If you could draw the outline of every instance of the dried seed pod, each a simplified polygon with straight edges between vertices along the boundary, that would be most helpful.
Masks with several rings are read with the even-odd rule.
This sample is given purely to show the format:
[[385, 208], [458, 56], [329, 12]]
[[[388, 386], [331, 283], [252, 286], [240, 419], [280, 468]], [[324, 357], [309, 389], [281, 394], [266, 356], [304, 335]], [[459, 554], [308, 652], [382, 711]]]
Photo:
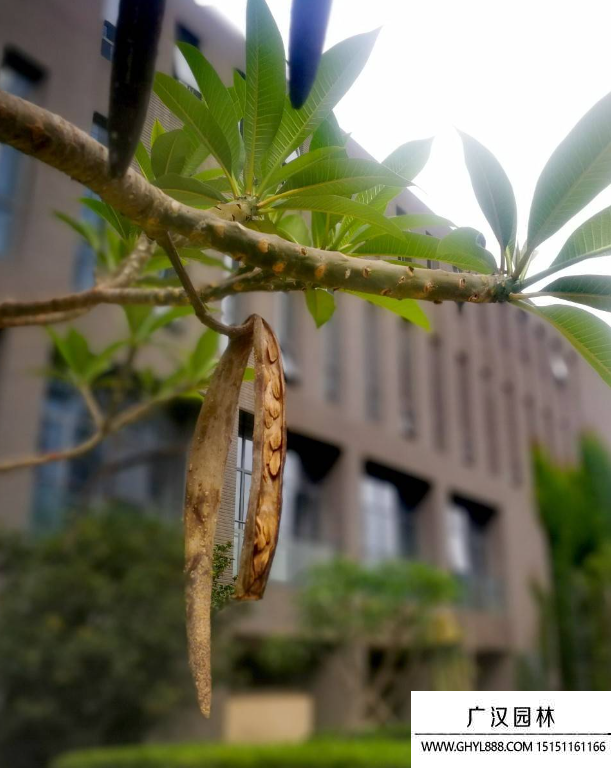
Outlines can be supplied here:
[[259, 317], [255, 317], [254, 323], [255, 391], [255, 419], [253, 439], [253, 468], [247, 518], [235, 596], [237, 600], [257, 600], [263, 596], [277, 543], [282, 503], [282, 472], [286, 455], [285, 385], [279, 344], [269, 325]]
[[209, 717], [211, 701], [211, 666], [210, 662], [211, 642], [210, 619], [213, 572], [213, 553], [215, 532], [227, 457], [232, 436], [241, 385], [253, 341], [252, 332], [231, 339], [218, 365], [206, 394], [197, 423], [189, 456], [184, 512], [187, 634], [189, 649], [189, 661], [196, 686], [199, 706], [204, 716]]

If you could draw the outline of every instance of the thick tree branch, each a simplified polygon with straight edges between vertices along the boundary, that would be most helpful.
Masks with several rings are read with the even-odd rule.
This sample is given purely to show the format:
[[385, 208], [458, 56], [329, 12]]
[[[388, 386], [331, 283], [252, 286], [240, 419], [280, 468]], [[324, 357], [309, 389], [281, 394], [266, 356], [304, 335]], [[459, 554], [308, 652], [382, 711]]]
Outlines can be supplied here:
[[330, 252], [291, 243], [278, 237], [246, 229], [236, 219], [246, 221], [253, 215], [253, 202], [249, 200], [218, 206], [210, 211], [196, 210], [173, 200], [131, 169], [120, 179], [111, 179], [107, 173], [107, 150], [82, 131], [61, 118], [39, 107], [0, 91], [0, 140], [47, 163], [85, 185], [122, 213], [141, 226], [150, 237], [156, 238], [167, 231], [181, 235], [193, 244], [218, 250], [255, 267], [320, 287], [351, 290], [393, 297], [442, 301], [446, 300], [485, 303], [506, 300], [511, 283], [506, 277], [459, 273], [397, 265], [370, 259], [357, 259], [338, 252]]

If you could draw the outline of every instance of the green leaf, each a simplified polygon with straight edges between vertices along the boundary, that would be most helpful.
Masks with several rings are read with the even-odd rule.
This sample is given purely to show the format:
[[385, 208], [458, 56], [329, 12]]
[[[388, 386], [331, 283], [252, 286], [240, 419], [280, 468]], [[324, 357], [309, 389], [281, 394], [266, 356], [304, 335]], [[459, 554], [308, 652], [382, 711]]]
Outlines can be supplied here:
[[319, 328], [330, 320], [335, 310], [335, 301], [333, 295], [326, 290], [315, 288], [317, 289], [308, 289], [305, 294], [306, 305], [316, 324], [316, 327]]
[[397, 186], [408, 186], [408, 182], [374, 160], [333, 158], [326, 157], [313, 165], [309, 165], [292, 177], [279, 193], [282, 197], [316, 194], [349, 195], [382, 184]]
[[529, 218], [527, 244], [528, 254], [557, 231], [611, 182], [611, 94], [608, 94], [589, 110], [552, 154], [542, 172], [536, 185]]
[[193, 314], [193, 308], [190, 306], [176, 307], [160, 312], [152, 312], [141, 326], [137, 335], [137, 340], [142, 341], [149, 337], [158, 330], [179, 319]]
[[279, 31], [265, 0], [248, 0], [246, 18], [246, 76], [244, 122], [244, 139], [246, 154], [244, 173], [245, 188], [247, 192], [252, 190], [254, 176], [259, 174], [262, 159], [275, 136], [282, 118], [286, 95], [285, 56], [283, 41]]
[[195, 261], [204, 265], [227, 270], [227, 267], [220, 258], [212, 256], [197, 248], [182, 248], [178, 251], [181, 258], [184, 259]]
[[250, 381], [254, 381], [255, 375], [254, 368], [250, 367], [247, 367], [244, 372], [243, 381], [246, 382]]
[[537, 306], [525, 301], [515, 302], [524, 309], [543, 318], [549, 322], [561, 332], [583, 357], [599, 374], [607, 384], [611, 385], [611, 327], [604, 321], [585, 310], [565, 305]]
[[287, 99], [281, 121], [265, 162], [266, 172], [271, 173], [299, 146], [304, 142], [329, 115], [357, 78], [368, 59], [379, 31], [375, 31], [355, 36], [341, 42], [324, 53], [321, 58], [316, 78], [309, 96], [304, 105], [298, 110], [291, 107]]
[[191, 142], [184, 130], [180, 129], [167, 132], [160, 136], [153, 146], [151, 153], [151, 164], [155, 177], [161, 177], [170, 173], [180, 174], [183, 170], [187, 157], [191, 150]]
[[142, 174], [149, 182], [154, 178], [150, 157], [142, 141], [139, 141], [135, 152], [135, 157]]
[[138, 229], [124, 216], [120, 214], [108, 204], [100, 200], [88, 197], [83, 197], [80, 201], [103, 219], [118, 233], [123, 240], [128, 240], [133, 237], [135, 233]]
[[344, 149], [343, 156], [347, 156], [345, 149], [349, 134], [343, 132], [333, 112], [321, 123], [312, 136], [309, 148], [309, 154], [322, 147], [338, 147]]
[[211, 185], [192, 178], [180, 176], [177, 174], [172, 173], [161, 177], [156, 180], [155, 184], [167, 194], [182, 203], [189, 206], [203, 208], [218, 204], [220, 202], [227, 202], [226, 198], [215, 188]]
[[430, 330], [430, 323], [426, 314], [418, 302], [412, 299], [398, 299], [359, 292], [349, 291], [343, 291], [346, 293], [352, 295], [388, 310], [411, 322], [427, 331]]
[[514, 244], [517, 230], [517, 208], [514, 194], [510, 181], [502, 167], [493, 154], [479, 142], [467, 134], [459, 131], [463, 146], [465, 161], [471, 180], [474, 193], [480, 207], [492, 229], [503, 253]]
[[282, 182], [286, 181], [293, 176], [310, 166], [328, 157], [334, 157], [343, 152], [341, 148], [333, 146], [325, 146], [318, 149], [301, 155], [286, 164], [281, 166], [267, 178], [265, 189], [274, 189]]
[[188, 367], [190, 374], [194, 381], [200, 381], [209, 371], [212, 365], [218, 349], [219, 334], [208, 328], [201, 336], [196, 345], [189, 358]]
[[165, 133], [165, 129], [158, 119], [155, 117], [151, 131], [151, 148], [155, 144], [159, 137]]
[[[203, 162], [209, 157], [210, 153], [208, 147], [204, 144], [199, 143], [194, 133], [187, 129], [187, 134], [191, 141], [191, 148], [186, 158], [184, 167], [182, 171], [184, 175], [190, 176], [198, 172]], [[219, 171], [219, 174], [224, 174], [223, 169], [214, 169]]]
[[245, 80], [239, 72], [234, 69], [233, 76], [233, 90], [234, 106], [240, 120], [244, 118], [246, 86]]
[[414, 233], [403, 233], [403, 237], [399, 239], [385, 235], [377, 236], [367, 240], [363, 243], [353, 252], [358, 255], [383, 256], [390, 256], [424, 260], [436, 259], [440, 239], [431, 236]]
[[173, 114], [194, 132], [198, 142], [203, 143], [218, 162], [228, 177], [231, 177], [232, 159], [231, 150], [222, 130], [212, 115], [207, 106], [188, 90], [185, 86], [166, 74], [158, 72], [155, 77], [154, 90], [158, 97]]
[[91, 356], [89, 361], [84, 370], [84, 377], [87, 382], [92, 382], [110, 368], [112, 364], [113, 358], [118, 350], [125, 346], [126, 342], [123, 340], [112, 343], [99, 353]]
[[555, 266], [576, 260], [606, 255], [611, 252], [611, 206], [596, 214], [585, 222], [574, 231], [567, 240], [556, 258], [550, 266]]
[[240, 164], [243, 153], [243, 143], [238, 129], [239, 117], [235, 109], [234, 103], [228, 90], [223, 83], [214, 68], [207, 60], [197, 47], [180, 41], [177, 46], [187, 62], [196, 81], [203, 98], [211, 113], [227, 140], [231, 151], [233, 172], [237, 175], [240, 169]]
[[440, 241], [436, 257], [439, 261], [454, 265], [464, 270], [478, 272], [485, 274], [491, 274], [496, 271], [497, 265], [493, 255], [476, 242], [480, 234], [477, 230], [467, 227], [463, 227], [455, 230]]
[[86, 241], [91, 248], [96, 252], [100, 251], [101, 245], [99, 234], [95, 227], [87, 222], [77, 220], [67, 214], [55, 210], [54, 214], [57, 218], [69, 226]]
[[603, 275], [577, 275], [560, 277], [542, 289], [546, 293], [552, 293], [558, 298], [585, 305], [602, 310], [611, 311], [611, 276]]
[[277, 225], [278, 231], [284, 238], [306, 246], [312, 246], [312, 241], [310, 231], [303, 217], [298, 214], [292, 214], [283, 217]]
[[92, 356], [87, 341], [84, 336], [73, 328], [70, 328], [62, 338], [56, 331], [48, 327], [46, 330], [53, 341], [56, 348], [64, 360], [68, 367], [75, 375], [76, 379], [84, 379], [85, 373]]
[[364, 222], [377, 225], [383, 231], [399, 239], [403, 239], [404, 233], [381, 214], [366, 205], [347, 198], [331, 195], [307, 195], [278, 201], [273, 205], [273, 210], [303, 210], [316, 211], [343, 216], [350, 216]]

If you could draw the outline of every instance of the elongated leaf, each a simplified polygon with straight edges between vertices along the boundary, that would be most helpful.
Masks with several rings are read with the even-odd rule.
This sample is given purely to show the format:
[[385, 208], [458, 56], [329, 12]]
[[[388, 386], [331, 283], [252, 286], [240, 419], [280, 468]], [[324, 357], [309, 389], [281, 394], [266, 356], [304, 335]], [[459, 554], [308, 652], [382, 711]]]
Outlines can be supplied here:
[[110, 368], [113, 362], [113, 358], [118, 350], [125, 346], [125, 339], [112, 343], [99, 353], [91, 355], [83, 373], [84, 379], [88, 382], [92, 382]]
[[187, 157], [191, 149], [191, 143], [187, 134], [181, 129], [167, 132], [160, 136], [153, 146], [151, 152], [151, 164], [155, 177], [161, 177], [169, 173], [174, 173], [179, 174], [183, 171]]
[[77, 220], [65, 213], [57, 211], [53, 212], [57, 218], [65, 223], [84, 239], [92, 249], [97, 252], [101, 249], [101, 245], [99, 233], [96, 228], [87, 222]]
[[406, 185], [409, 183], [382, 165], [373, 160], [333, 158], [328, 157], [312, 165], [307, 166], [300, 172], [292, 176], [279, 194], [285, 197], [292, 195], [319, 194], [350, 195], [379, 184]]
[[155, 117], [151, 131], [151, 149], [159, 137], [165, 133], [165, 129], [158, 119]]
[[492, 254], [477, 243], [478, 238], [480, 233], [475, 229], [464, 227], [455, 230], [440, 241], [436, 257], [439, 261], [454, 265], [464, 270], [492, 274], [497, 268], [497, 264]]
[[531, 207], [528, 229], [528, 253], [556, 232], [611, 182], [611, 94], [608, 94], [589, 110], [552, 154], [538, 179]]
[[440, 240], [434, 237], [415, 233], [403, 233], [403, 237], [399, 239], [385, 235], [377, 236], [367, 240], [356, 248], [354, 254], [382, 257], [389, 256], [423, 260], [436, 259]]
[[293, 214], [283, 217], [277, 225], [277, 228], [280, 234], [287, 239], [300, 244], [308, 246], [312, 246], [312, 240], [310, 231], [303, 217], [298, 214]]
[[[309, 152], [313, 152], [322, 147], [328, 147], [335, 146], [345, 148], [349, 135], [341, 130], [335, 114], [332, 111], [327, 118], [320, 124], [312, 136], [309, 148]], [[348, 156], [345, 152], [343, 156]]]
[[151, 313], [142, 324], [139, 329], [137, 334], [138, 340], [142, 341], [149, 337], [158, 330], [183, 317], [188, 316], [193, 314], [193, 308], [189, 306], [171, 308], [161, 313]]
[[427, 331], [430, 330], [430, 323], [428, 318], [421, 306], [416, 300], [410, 299], [399, 299], [352, 291], [343, 291], [346, 293], [352, 295], [388, 310], [411, 322]]
[[332, 294], [325, 290], [316, 288], [307, 290], [305, 294], [306, 305], [315, 322], [317, 328], [319, 328], [331, 319], [336, 307], [334, 298]]
[[[417, 176], [427, 162], [432, 144], [432, 138], [407, 142], [396, 149], [384, 160], [382, 164], [405, 179], [411, 180]], [[377, 186], [360, 193], [356, 196], [356, 200], [375, 209], [381, 213], [385, 212], [389, 203], [403, 190], [403, 186], [396, 187], [388, 186]], [[346, 221], [343, 226], [342, 244], [347, 244], [352, 240], [360, 223], [353, 221]]]
[[543, 289], [547, 293], [553, 293], [559, 298], [569, 301], [586, 305], [601, 310], [611, 311], [611, 276], [603, 275], [572, 275], [558, 278]]
[[599, 374], [607, 384], [611, 385], [611, 327], [605, 322], [586, 310], [564, 305], [536, 306], [529, 302], [516, 302], [522, 308], [545, 319], [557, 328], [569, 341], [582, 356]]
[[135, 158], [142, 174], [147, 180], [151, 181], [154, 177], [150, 157], [142, 141], [139, 141], [135, 151]]
[[305, 141], [325, 119], [348, 90], [360, 73], [370, 54], [379, 31], [375, 31], [355, 36], [341, 42], [322, 55], [316, 79], [309, 96], [304, 105], [298, 111], [292, 107], [287, 99], [281, 121], [265, 162], [267, 173], [273, 172], [287, 156]]
[[280, 200], [273, 205], [274, 210], [298, 210], [319, 211], [323, 213], [334, 214], [341, 216], [351, 216], [362, 221], [379, 226], [381, 230], [399, 239], [403, 239], [404, 233], [381, 214], [369, 207], [348, 198], [331, 195], [305, 195], [307, 196], [291, 197], [285, 200]]
[[154, 86], [155, 93], [174, 115], [193, 131], [199, 142], [205, 145], [221, 166], [227, 175], [231, 177], [232, 159], [231, 150], [222, 130], [212, 115], [207, 106], [194, 95], [183, 85], [164, 73], [157, 73]]
[[156, 180], [155, 184], [167, 194], [178, 201], [190, 206], [204, 208], [223, 202], [227, 202], [227, 199], [214, 187], [201, 181], [171, 173], [167, 174]]
[[335, 157], [345, 152], [342, 148], [333, 146], [326, 146], [299, 156], [290, 162], [278, 168], [268, 179], [266, 183], [266, 189], [273, 189], [283, 182], [312, 165], [328, 157]]
[[208, 328], [200, 337], [196, 345], [189, 358], [188, 365], [190, 373], [195, 382], [201, 380], [210, 370], [218, 348], [219, 334]]
[[510, 181], [502, 167], [495, 157], [486, 147], [466, 133], [459, 132], [463, 143], [465, 161], [470, 177], [475, 196], [499, 243], [502, 253], [515, 241], [517, 225], [517, 208], [514, 194]]
[[238, 70], [234, 70], [233, 77], [233, 92], [232, 96], [234, 100], [234, 106], [239, 119], [242, 120], [244, 116], [245, 106], [245, 96], [246, 88], [245, 79]]
[[85, 373], [92, 356], [87, 341], [83, 335], [74, 328], [70, 328], [63, 337], [52, 328], [47, 327], [47, 331], [58, 351], [70, 370], [79, 381], [85, 379]]
[[187, 43], [179, 42], [177, 46], [187, 62], [196, 81], [203, 98], [211, 113], [224, 135], [230, 147], [232, 159], [232, 169], [236, 176], [240, 169], [240, 160], [243, 155], [243, 144], [238, 127], [239, 117], [230, 94], [215, 70], [198, 48]]
[[210, 151], [207, 146], [199, 141], [195, 133], [190, 128], [186, 127], [184, 129], [191, 142], [191, 147], [186, 159], [182, 173], [189, 176], [199, 170], [202, 164], [210, 156]]
[[611, 206], [596, 214], [581, 225], [570, 235], [551, 266], [559, 265], [583, 257], [591, 258], [611, 253]]
[[127, 218], [116, 211], [108, 204], [100, 200], [88, 197], [83, 197], [80, 201], [102, 218], [120, 235], [123, 240], [128, 240], [133, 236], [136, 231], [136, 227]]
[[244, 173], [245, 187], [247, 191], [251, 190], [255, 174], [259, 175], [262, 158], [270, 146], [281, 122], [286, 96], [285, 55], [282, 38], [275, 22], [264, 0], [249, 0], [247, 5], [246, 64], [246, 78], [244, 124], [244, 139], [246, 154]]

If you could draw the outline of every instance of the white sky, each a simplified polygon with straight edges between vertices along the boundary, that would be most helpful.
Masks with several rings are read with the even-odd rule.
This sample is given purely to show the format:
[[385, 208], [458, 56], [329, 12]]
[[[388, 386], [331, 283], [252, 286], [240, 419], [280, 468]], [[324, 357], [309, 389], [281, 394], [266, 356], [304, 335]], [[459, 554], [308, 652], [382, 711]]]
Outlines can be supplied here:
[[[500, 161], [512, 182], [518, 203], [519, 235], [524, 240], [530, 203], [538, 175], [554, 148], [587, 110], [611, 89], [611, 62], [609, 52], [611, 6], [602, 0], [511, 0], [372, 0], [334, 0], [326, 43], [326, 48], [353, 34], [383, 27], [370, 59], [357, 82], [335, 110], [341, 126], [379, 161], [405, 141], [434, 135], [435, 141], [430, 161], [416, 181], [422, 190], [416, 192], [431, 208], [460, 226], [474, 226], [485, 234], [489, 249], [498, 257], [495, 239], [476, 203], [463, 161], [461, 144], [454, 128], [468, 132], [489, 148]], [[589, 207], [539, 249], [536, 272], [549, 264], [571, 231], [595, 212], [611, 204], [611, 190], [604, 191]], [[213, 5], [238, 28], [245, 30], [245, 0], [195, 0], [202, 5]], [[267, 0], [283, 35], [287, 51], [291, 0]], [[611, 256], [577, 265], [572, 271], [611, 274]]]

